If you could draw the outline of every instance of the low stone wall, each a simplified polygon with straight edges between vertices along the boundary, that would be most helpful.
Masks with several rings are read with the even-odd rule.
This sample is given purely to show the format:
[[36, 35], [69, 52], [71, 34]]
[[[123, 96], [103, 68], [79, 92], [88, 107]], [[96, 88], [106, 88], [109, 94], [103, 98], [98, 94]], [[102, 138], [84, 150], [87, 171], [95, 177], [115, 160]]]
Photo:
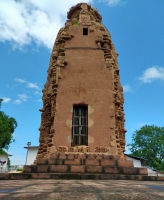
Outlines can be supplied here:
[[0, 173], [0, 180], [18, 180], [37, 179], [46, 179], [65, 180], [129, 180], [148, 181], [164, 181], [164, 177], [158, 177], [139, 175], [129, 175], [111, 174], [93, 174], [75, 173], [21, 173], [19, 174], [15, 173]]

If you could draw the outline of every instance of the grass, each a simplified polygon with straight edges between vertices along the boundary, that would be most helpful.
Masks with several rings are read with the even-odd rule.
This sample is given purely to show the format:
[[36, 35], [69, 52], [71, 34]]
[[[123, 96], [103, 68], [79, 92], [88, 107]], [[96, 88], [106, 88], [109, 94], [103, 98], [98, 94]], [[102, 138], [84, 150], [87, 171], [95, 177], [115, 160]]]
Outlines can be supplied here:
[[78, 26], [79, 24], [78, 20], [74, 20], [73, 23], [74, 26]]
[[23, 171], [23, 168], [17, 168], [16, 171]]

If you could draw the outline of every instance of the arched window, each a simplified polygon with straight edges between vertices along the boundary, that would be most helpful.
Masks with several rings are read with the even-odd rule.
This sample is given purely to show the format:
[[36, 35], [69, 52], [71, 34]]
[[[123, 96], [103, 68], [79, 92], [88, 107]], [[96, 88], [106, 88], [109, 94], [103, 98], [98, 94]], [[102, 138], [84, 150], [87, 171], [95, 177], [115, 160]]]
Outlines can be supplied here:
[[88, 106], [82, 105], [74, 105], [73, 108], [72, 125], [72, 146], [84, 145], [88, 145]]

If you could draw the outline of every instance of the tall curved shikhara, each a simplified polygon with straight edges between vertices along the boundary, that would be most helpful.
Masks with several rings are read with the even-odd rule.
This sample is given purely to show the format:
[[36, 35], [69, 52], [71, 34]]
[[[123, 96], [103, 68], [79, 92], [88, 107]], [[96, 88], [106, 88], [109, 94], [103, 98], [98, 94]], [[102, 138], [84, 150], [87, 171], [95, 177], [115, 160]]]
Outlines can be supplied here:
[[[86, 153], [87, 152], [96, 153], [100, 153], [116, 155], [124, 159], [125, 143], [125, 137], [123, 105], [124, 101], [123, 96], [123, 90], [120, 84], [120, 79], [117, 58], [118, 55], [115, 51], [109, 32], [101, 22], [102, 18], [96, 9], [87, 4], [80, 3], [71, 8], [67, 15], [68, 19], [66, 22], [64, 27], [59, 30], [56, 40], [54, 44], [50, 60], [47, 80], [43, 90], [43, 108], [39, 110], [42, 112], [41, 118], [40, 135], [40, 144], [37, 156], [37, 158], [47, 158], [52, 154], [59, 152]], [[88, 114], [87, 136], [86, 143], [73, 142], [73, 110], [78, 105], [86, 105]]]

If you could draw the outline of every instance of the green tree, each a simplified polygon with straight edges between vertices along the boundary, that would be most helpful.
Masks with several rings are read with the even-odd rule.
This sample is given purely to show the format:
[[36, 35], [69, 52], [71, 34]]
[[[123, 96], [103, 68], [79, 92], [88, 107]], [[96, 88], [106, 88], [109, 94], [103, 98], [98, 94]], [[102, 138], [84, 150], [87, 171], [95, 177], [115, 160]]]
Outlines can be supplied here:
[[11, 164], [11, 162], [9, 158], [8, 157], [7, 165], [10, 166]]
[[145, 125], [139, 130], [137, 130], [133, 133], [132, 138], [132, 143], [127, 145], [128, 146], [130, 151], [131, 151], [131, 155], [147, 159], [146, 163], [145, 165], [161, 171], [164, 171], [164, 127], [158, 127], [153, 125], [149, 126], [150, 125]]
[[[0, 148], [1, 150], [4, 149], [8, 150], [10, 143], [14, 141], [13, 137], [13, 133], [16, 127], [17, 127], [17, 123], [15, 119], [6, 115], [3, 111], [0, 111]], [[4, 100], [0, 99], [0, 109], [1, 107], [1, 102]]]

